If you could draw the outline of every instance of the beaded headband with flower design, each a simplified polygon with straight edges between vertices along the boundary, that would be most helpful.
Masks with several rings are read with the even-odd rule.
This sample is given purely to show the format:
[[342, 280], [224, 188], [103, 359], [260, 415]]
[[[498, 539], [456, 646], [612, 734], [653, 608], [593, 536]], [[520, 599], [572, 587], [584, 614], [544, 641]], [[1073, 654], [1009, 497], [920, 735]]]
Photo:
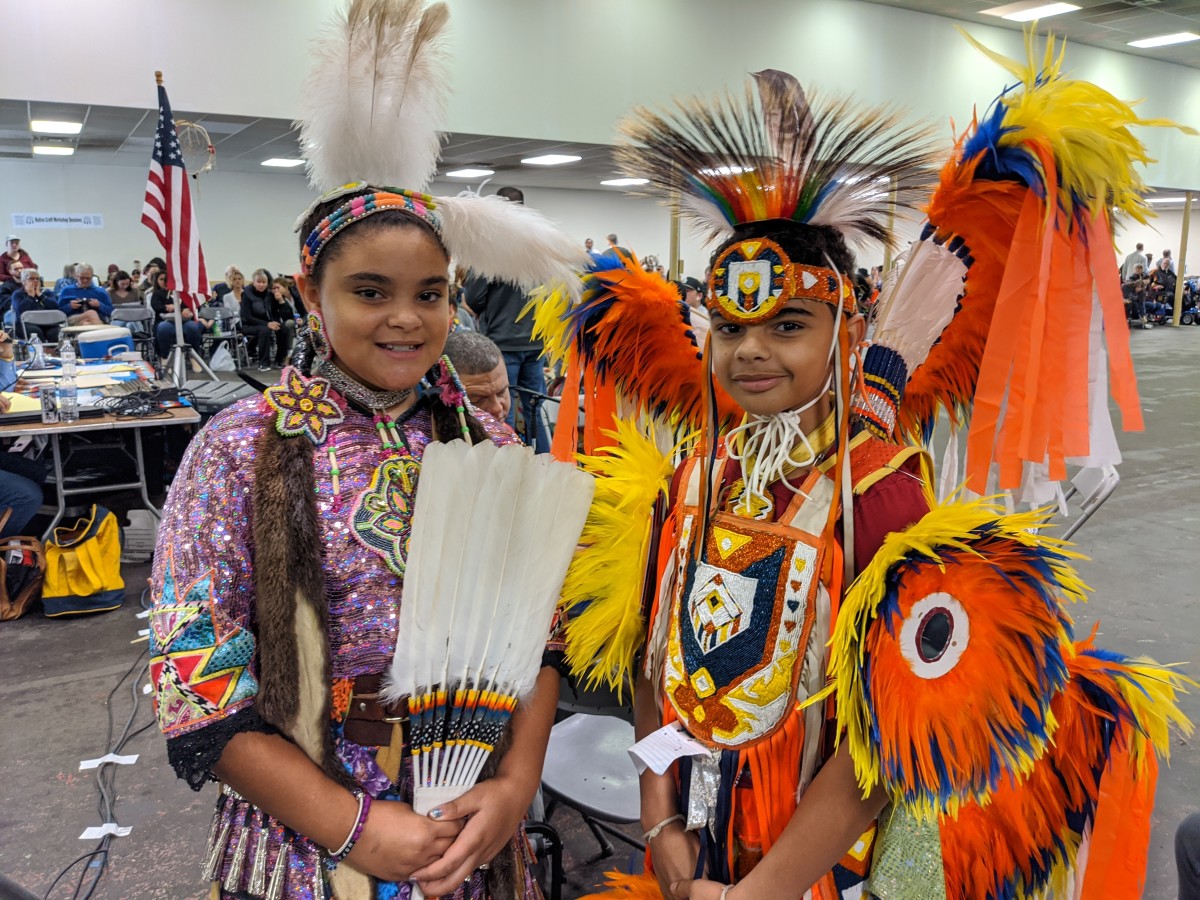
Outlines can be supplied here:
[[355, 193], [349, 201], [339, 206], [316, 225], [307, 238], [301, 252], [302, 271], [306, 275], [311, 275], [321, 251], [335, 235], [350, 225], [375, 213], [391, 209], [406, 210], [427, 222], [440, 233], [441, 221], [434, 198], [425, 194], [394, 187], [374, 188], [363, 183], [344, 186], [324, 196], [306, 212], [301, 221], [309, 215], [315, 206], [341, 196], [368, 189], [369, 193]]
[[708, 307], [727, 319], [745, 324], [750, 324], [770, 319], [781, 311], [789, 298], [802, 298], [823, 301], [852, 313], [856, 307], [849, 281], [830, 268], [793, 263], [780, 245], [764, 237], [740, 241], [727, 248], [716, 261], [711, 272], [708, 288]]

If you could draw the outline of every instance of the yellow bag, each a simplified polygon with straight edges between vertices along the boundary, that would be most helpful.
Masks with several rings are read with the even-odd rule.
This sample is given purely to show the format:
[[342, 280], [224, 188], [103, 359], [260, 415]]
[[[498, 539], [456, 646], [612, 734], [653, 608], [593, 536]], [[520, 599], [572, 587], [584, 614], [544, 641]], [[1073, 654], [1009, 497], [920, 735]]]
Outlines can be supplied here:
[[57, 617], [118, 609], [123, 604], [125, 597], [125, 586], [120, 571], [120, 546], [118, 521], [112, 512], [99, 505], [93, 505], [90, 517], [79, 519], [73, 526], [56, 528], [45, 548], [46, 568], [43, 590], [43, 606], [46, 617]]

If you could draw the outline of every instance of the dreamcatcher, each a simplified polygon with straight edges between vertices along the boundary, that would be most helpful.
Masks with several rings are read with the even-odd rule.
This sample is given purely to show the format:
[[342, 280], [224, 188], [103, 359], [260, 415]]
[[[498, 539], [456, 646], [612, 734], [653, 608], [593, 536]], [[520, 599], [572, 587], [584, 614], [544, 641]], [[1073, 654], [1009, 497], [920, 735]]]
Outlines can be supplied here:
[[181, 150], [186, 171], [195, 179], [201, 174], [211, 171], [215, 166], [216, 152], [207, 130], [200, 124], [184, 119], [175, 119], [178, 142]]

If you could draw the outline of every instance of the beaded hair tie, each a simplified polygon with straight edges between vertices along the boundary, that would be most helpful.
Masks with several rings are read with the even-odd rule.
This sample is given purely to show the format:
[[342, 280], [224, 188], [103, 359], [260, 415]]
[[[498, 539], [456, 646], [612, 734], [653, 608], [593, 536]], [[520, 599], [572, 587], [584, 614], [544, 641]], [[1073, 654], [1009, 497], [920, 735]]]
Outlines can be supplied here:
[[302, 272], [306, 275], [311, 275], [319, 254], [333, 236], [353, 223], [373, 214], [389, 209], [398, 209], [410, 212], [427, 222], [436, 230], [440, 232], [441, 221], [433, 198], [428, 195], [397, 188], [386, 188], [355, 196], [334, 210], [313, 229], [306, 240], [301, 253]]

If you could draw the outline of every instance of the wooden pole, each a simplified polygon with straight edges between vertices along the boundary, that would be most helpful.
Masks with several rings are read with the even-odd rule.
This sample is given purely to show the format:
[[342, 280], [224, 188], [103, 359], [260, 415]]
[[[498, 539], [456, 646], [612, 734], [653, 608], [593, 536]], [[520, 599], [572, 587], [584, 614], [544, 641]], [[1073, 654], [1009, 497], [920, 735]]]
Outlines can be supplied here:
[[1193, 197], [1193, 192], [1189, 190], [1185, 194], [1185, 202], [1182, 219], [1180, 245], [1176, 262], [1177, 278], [1173, 307], [1172, 326], [1179, 326], [1181, 319], [1184, 289], [1185, 284], [1184, 277], [1186, 262], [1190, 220]]
[[675, 280], [683, 280], [682, 264], [680, 257], [680, 231], [679, 198], [678, 192], [674, 192], [670, 209], [669, 263], [666, 269], [668, 278]]
[[[898, 179], [892, 176], [889, 180], [889, 189], [888, 232], [890, 236], [894, 236], [896, 224], [896, 205], [898, 193]], [[893, 260], [893, 251], [890, 243], [884, 245], [883, 273], [885, 274], [891, 269]]]

